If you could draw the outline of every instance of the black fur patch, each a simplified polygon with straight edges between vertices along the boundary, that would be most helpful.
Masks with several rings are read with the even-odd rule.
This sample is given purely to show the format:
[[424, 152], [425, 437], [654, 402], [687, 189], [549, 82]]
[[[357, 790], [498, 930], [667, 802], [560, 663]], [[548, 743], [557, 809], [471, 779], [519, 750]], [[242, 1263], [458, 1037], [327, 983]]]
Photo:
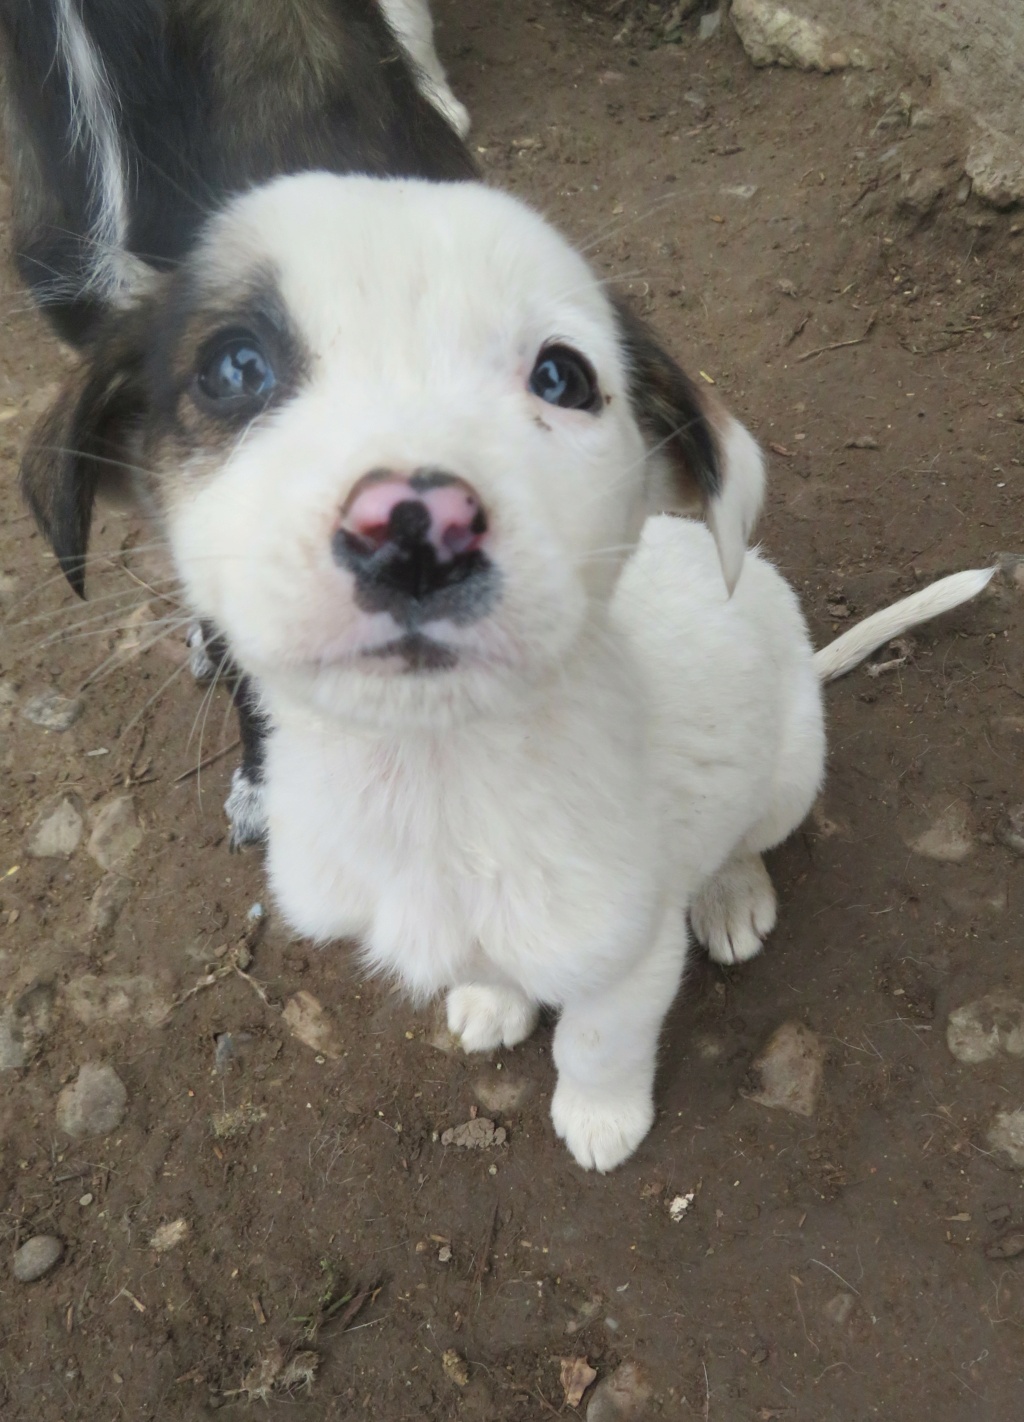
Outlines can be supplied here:
[[646, 323], [619, 297], [613, 300], [629, 371], [629, 396], [637, 421], [654, 449], [659, 448], [671, 461], [684, 502], [695, 496], [705, 504], [720, 492], [722, 483], [721, 462], [717, 441], [700, 390], [660, 344]]

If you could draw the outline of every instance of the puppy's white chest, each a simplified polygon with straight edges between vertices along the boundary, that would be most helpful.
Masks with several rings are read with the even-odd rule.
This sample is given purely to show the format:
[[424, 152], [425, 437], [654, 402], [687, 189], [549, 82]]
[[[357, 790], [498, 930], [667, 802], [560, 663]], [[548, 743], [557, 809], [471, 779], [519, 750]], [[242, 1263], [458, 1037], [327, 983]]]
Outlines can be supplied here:
[[[317, 939], [359, 938], [371, 966], [398, 976], [412, 991], [427, 995], [482, 971], [528, 986], [533, 997], [557, 1003], [581, 980], [621, 954], [622, 940], [633, 941], [650, 906], [656, 865], [642, 774], [627, 788], [610, 747], [553, 746], [511, 726], [486, 743], [463, 732], [391, 742], [377, 738], [274, 734], [268, 766], [270, 832], [269, 869], [274, 894], [293, 926]], [[602, 773], [600, 759], [615, 768]]]

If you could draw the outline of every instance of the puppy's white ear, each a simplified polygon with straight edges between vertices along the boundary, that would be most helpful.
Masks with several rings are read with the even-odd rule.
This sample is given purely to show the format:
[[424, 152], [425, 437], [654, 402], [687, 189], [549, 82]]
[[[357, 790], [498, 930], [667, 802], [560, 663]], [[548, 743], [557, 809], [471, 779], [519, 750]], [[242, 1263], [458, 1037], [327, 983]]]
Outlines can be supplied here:
[[764, 497], [764, 466], [760, 451], [750, 434], [693, 381], [663, 349], [647, 326], [619, 299], [614, 302], [629, 373], [629, 394], [636, 419], [647, 440], [655, 479], [650, 495], [651, 511], [703, 512], [716, 543], [726, 585], [731, 595], [741, 573], [744, 555]]
[[720, 455], [721, 480], [718, 491], [705, 502], [705, 517], [715, 540], [726, 584], [731, 595], [739, 579], [746, 551], [763, 503], [765, 483], [764, 459], [759, 447], [747, 429], [725, 411], [720, 411], [716, 422]]

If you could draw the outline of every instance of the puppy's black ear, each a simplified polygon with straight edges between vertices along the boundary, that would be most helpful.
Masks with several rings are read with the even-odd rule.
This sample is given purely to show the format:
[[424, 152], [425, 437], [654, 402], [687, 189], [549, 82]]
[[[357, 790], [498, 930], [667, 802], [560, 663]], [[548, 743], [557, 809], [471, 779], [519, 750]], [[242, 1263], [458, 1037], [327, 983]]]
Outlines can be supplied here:
[[738, 580], [749, 538], [762, 505], [764, 486], [764, 467], [760, 450], [748, 432], [691, 379], [663, 349], [647, 325], [619, 297], [614, 303], [629, 374], [629, 394], [634, 413], [662, 478], [652, 495], [653, 508], [689, 511], [700, 506], [715, 540], [725, 580], [731, 594]]
[[145, 407], [142, 371], [146, 322], [140, 310], [116, 317], [86, 354], [82, 366], [70, 377], [33, 431], [21, 465], [21, 488], [39, 527], [51, 545], [73, 590], [84, 597], [87, 545], [96, 493], [102, 488], [128, 488], [132, 456], [132, 437]]

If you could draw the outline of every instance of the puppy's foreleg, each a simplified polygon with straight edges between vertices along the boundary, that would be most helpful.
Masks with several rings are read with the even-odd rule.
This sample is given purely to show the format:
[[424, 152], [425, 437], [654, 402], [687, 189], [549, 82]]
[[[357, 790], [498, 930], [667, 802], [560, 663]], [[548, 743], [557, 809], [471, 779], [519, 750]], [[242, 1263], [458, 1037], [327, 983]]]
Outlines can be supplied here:
[[515, 985], [474, 982], [452, 988], [446, 1000], [448, 1028], [467, 1052], [488, 1052], [503, 1046], [512, 1047], [529, 1037], [537, 1024], [538, 1007]]
[[649, 1130], [654, 1120], [653, 1093], [658, 1043], [662, 1024], [678, 989], [686, 957], [686, 933], [684, 915], [676, 908], [667, 911], [652, 949], [624, 980], [617, 980], [596, 993], [566, 1004], [555, 1032], [553, 1049], [558, 1078], [551, 1109], [555, 1129], [581, 1167], [607, 1172], [629, 1158]]

